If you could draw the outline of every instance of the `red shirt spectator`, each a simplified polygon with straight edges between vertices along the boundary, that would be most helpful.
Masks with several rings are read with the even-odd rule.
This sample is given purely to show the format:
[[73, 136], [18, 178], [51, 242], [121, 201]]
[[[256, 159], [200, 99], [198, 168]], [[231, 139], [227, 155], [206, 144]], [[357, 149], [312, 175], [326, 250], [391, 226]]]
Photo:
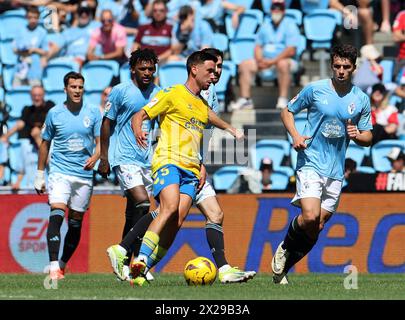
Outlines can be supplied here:
[[394, 40], [399, 43], [400, 50], [399, 51], [398, 59], [405, 59], [405, 10], [402, 10], [397, 16], [393, 24], [393, 26]]

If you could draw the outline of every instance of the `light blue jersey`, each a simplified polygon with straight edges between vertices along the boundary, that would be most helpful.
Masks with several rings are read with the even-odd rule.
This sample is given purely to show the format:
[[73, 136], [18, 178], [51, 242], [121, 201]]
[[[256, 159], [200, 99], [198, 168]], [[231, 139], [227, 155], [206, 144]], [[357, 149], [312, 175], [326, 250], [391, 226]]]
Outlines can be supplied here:
[[371, 117], [371, 111], [369, 98], [360, 88], [353, 86], [350, 92], [343, 97], [339, 97], [333, 87], [330, 78], [312, 83], [307, 86], [295, 97], [288, 104], [288, 110], [295, 114], [305, 109], [308, 111], [308, 120], [302, 135], [312, 137], [307, 141], [307, 149], [298, 152], [297, 165], [296, 169], [310, 168], [316, 171], [319, 175], [339, 180], [343, 180], [344, 172], [345, 152], [350, 141], [347, 134], [346, 125], [349, 118], [354, 123], [360, 131], [372, 130]]
[[149, 120], [145, 120], [142, 125], [143, 131], [150, 132], [148, 136], [148, 148], [145, 149], [138, 146], [131, 125], [131, 119], [134, 114], [142, 109], [160, 89], [157, 85], [152, 84], [143, 92], [131, 81], [115, 85], [108, 98], [106, 109], [105, 117], [116, 122], [114, 131], [112, 137], [116, 141], [114, 146], [110, 145], [109, 156], [109, 161], [112, 167], [127, 164], [134, 164], [144, 168], [150, 168], [152, 155], [152, 122]]
[[[211, 110], [217, 114], [219, 113], [219, 104], [214, 84], [211, 84], [207, 91], [205, 90], [201, 91], [200, 95], [202, 96], [204, 100], [206, 100]], [[213, 134], [213, 133], [215, 126], [209, 123], [206, 127], [206, 129], [204, 132], [203, 140], [200, 158], [202, 158], [204, 163], [208, 155], [208, 150], [209, 142]]]
[[50, 174], [55, 172], [78, 177], [92, 179], [93, 175], [93, 170], [87, 171], [83, 169], [88, 158], [92, 156], [95, 145], [94, 138], [100, 136], [101, 116], [99, 108], [84, 103], [79, 112], [72, 113], [64, 104], [60, 104], [50, 109], [46, 117], [45, 124], [42, 134], [42, 138], [47, 141], [53, 141], [53, 148], [51, 153], [50, 168]]

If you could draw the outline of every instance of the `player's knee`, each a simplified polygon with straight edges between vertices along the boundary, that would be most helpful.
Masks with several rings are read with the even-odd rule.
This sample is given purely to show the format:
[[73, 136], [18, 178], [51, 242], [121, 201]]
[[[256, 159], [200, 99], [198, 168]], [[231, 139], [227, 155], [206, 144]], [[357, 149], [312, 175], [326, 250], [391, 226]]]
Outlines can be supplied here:
[[312, 213], [308, 213], [304, 215], [303, 216], [303, 220], [304, 228], [307, 229], [318, 229], [320, 224], [320, 216]]
[[84, 213], [82, 212], [80, 212], [73, 210], [70, 209], [68, 214], [68, 218], [69, 220], [71, 219], [79, 221], [82, 221], [83, 219]]
[[219, 211], [213, 211], [208, 214], [207, 215], [207, 222], [210, 223], [218, 224], [222, 225], [223, 223], [224, 218], [224, 214], [222, 210], [217, 210]]

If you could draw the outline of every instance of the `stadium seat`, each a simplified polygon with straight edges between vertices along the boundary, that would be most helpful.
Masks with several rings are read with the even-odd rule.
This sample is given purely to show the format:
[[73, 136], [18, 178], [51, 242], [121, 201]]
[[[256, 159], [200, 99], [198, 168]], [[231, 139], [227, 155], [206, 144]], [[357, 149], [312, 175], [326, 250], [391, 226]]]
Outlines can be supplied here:
[[[271, 177], [270, 175], [272, 185], [270, 190], [286, 190], [288, 186], [290, 178], [290, 174], [286, 171], [281, 169], [283, 167], [281, 167], [276, 170], [272, 172]], [[289, 169], [293, 170], [290, 168], [289, 168]]]
[[213, 177], [212, 175], [214, 189], [218, 191], [225, 191], [229, 189], [235, 181], [244, 167], [240, 166], [224, 166], [214, 172]]
[[229, 40], [228, 36], [222, 33], [215, 33], [214, 32], [212, 42], [213, 40], [213, 47], [218, 49], [224, 52], [228, 51], [229, 47]]
[[185, 62], [181, 61], [172, 61], [174, 62], [169, 62], [159, 68], [158, 75], [159, 73], [159, 79], [161, 88], [164, 88], [172, 86], [176, 84], [184, 84], [187, 79], [187, 70]]
[[[271, 6], [273, 0], [261, 0], [262, 7], [265, 14], [269, 14]], [[291, 4], [292, 0], [286, 0], [284, 1], [285, 5], [285, 8], [289, 8]]]
[[[3, 87], [0, 87], [0, 105], [3, 101], [4, 103], [4, 91]], [[1, 70], [1, 63], [0, 65], [0, 72]]]
[[[7, 129], [8, 130], [9, 130], [13, 127], [14, 127], [18, 120], [17, 118], [9, 118], [6, 123]], [[9, 139], [9, 143], [12, 144], [18, 144], [19, 142], [18, 138], [18, 134], [13, 134]]]
[[52, 101], [56, 104], [62, 104], [66, 99], [66, 93], [62, 90], [57, 90], [55, 91], [46, 91], [45, 98], [46, 100], [50, 100]]
[[255, 37], [250, 37], [246, 38], [242, 38], [232, 39], [229, 46], [231, 60], [237, 65], [239, 65], [242, 61], [255, 58], [254, 57]]
[[126, 82], [131, 80], [130, 72], [129, 63], [124, 63], [120, 68], [120, 81], [121, 83]]
[[393, 77], [394, 62], [393, 60], [389, 60], [385, 59], [380, 62], [380, 65], [383, 69], [383, 75], [382, 82], [385, 84], [394, 82], [393, 81], [392, 77]]
[[119, 66], [118, 62], [111, 60], [105, 60], [103, 61], [91, 61], [85, 64], [82, 69], [82, 74], [85, 78], [85, 82], [84, 86], [86, 91], [100, 91], [104, 90], [108, 86], [109, 86], [113, 77], [119, 77]]
[[374, 169], [379, 172], [387, 172], [391, 170], [391, 165], [387, 157], [387, 156], [393, 147], [398, 147], [405, 151], [405, 141], [399, 140], [382, 140], [374, 145], [371, 149], [371, 153], [373, 165]]
[[254, 2], [254, 0], [229, 0], [230, 4], [231, 3], [245, 7], [245, 9], [250, 9]]
[[278, 169], [281, 165], [284, 158], [284, 156], [288, 156], [290, 152], [290, 145], [287, 140], [271, 139], [264, 139], [259, 141], [250, 148], [251, 166], [252, 164], [253, 169], [259, 170], [261, 160], [266, 157], [272, 159], [273, 163], [273, 168], [274, 170]]
[[223, 63], [222, 74], [220, 80], [215, 86], [215, 90], [217, 94], [218, 99], [221, 101], [225, 100], [225, 95], [227, 88], [228, 83], [231, 79], [233, 77], [236, 75], [236, 68], [235, 64], [231, 61], [224, 60]]
[[15, 39], [19, 32], [24, 29], [27, 25], [27, 21], [25, 17], [25, 10], [10, 10], [0, 15], [0, 40], [11, 39]]
[[[307, 122], [307, 114], [306, 112], [302, 112], [294, 116], [295, 120], [295, 124], [297, 131], [301, 134], [303, 134], [306, 122]], [[289, 141], [291, 145], [293, 141], [292, 138], [288, 132], [287, 133], [288, 141]]]
[[254, 36], [258, 28], [263, 22], [263, 12], [259, 10], [255, 9], [249, 9], [242, 13], [239, 18], [239, 25], [235, 30], [232, 25], [232, 15], [225, 15], [225, 26], [228, 37], [230, 39], [244, 38]]
[[[79, 70], [79, 65], [72, 60], [68, 60], [63, 58], [61, 59], [54, 59], [50, 61], [44, 71], [42, 82], [45, 90], [48, 91], [54, 91], [63, 90], [64, 88], [63, 77], [69, 72], [73, 71], [78, 72]], [[87, 79], [84, 80], [87, 82]]]
[[84, 95], [84, 101], [89, 104], [96, 106], [100, 105], [101, 101], [101, 97], [102, 91], [86, 91]]
[[22, 109], [26, 106], [32, 105], [32, 102], [30, 94], [30, 90], [24, 89], [16, 88], [11, 91], [8, 91], [5, 96], [5, 101], [10, 107], [10, 117], [19, 118], [21, 117]]
[[327, 9], [329, 5], [329, 0], [300, 0], [301, 8], [304, 14], [309, 14], [318, 9]]
[[376, 170], [374, 168], [367, 166], [362, 166], [357, 168], [356, 167], [357, 172], [361, 173], [372, 174], [376, 173]]
[[370, 152], [371, 148], [369, 147], [363, 147], [358, 145], [353, 141], [351, 140], [347, 149], [346, 154], [346, 158], [350, 158], [356, 162], [358, 169], [362, 164], [362, 163], [365, 158], [370, 156]]
[[5, 65], [15, 65], [18, 61], [18, 56], [14, 53], [13, 48], [13, 39], [7, 39], [3, 40], [0, 40], [0, 62]]
[[21, 144], [19, 143], [13, 143], [8, 146], [9, 157], [9, 165], [12, 171], [15, 172], [22, 172], [23, 168], [22, 154], [21, 149]]
[[4, 171], [3, 177], [0, 178], [0, 185], [2, 185], [4, 186], [10, 183], [11, 177], [11, 172], [9, 167], [7, 166], [5, 166]]
[[285, 15], [284, 19], [288, 20], [289, 22], [293, 22], [297, 24], [298, 27], [302, 25], [303, 17], [303, 15], [301, 11], [296, 9], [286, 9], [285, 11]]

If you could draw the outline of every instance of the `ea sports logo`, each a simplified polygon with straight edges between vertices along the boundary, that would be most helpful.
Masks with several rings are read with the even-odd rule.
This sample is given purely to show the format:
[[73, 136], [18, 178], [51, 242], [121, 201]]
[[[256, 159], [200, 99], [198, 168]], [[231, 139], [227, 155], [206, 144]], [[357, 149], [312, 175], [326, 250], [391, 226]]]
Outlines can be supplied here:
[[[17, 213], [11, 225], [9, 236], [9, 248], [15, 260], [26, 270], [32, 272], [43, 272], [44, 267], [49, 263], [46, 234], [48, 225], [50, 209], [46, 203], [35, 203], [27, 206]], [[67, 225], [64, 220], [61, 230], [61, 237], [63, 240], [67, 230]], [[63, 248], [63, 242], [59, 248]]]

